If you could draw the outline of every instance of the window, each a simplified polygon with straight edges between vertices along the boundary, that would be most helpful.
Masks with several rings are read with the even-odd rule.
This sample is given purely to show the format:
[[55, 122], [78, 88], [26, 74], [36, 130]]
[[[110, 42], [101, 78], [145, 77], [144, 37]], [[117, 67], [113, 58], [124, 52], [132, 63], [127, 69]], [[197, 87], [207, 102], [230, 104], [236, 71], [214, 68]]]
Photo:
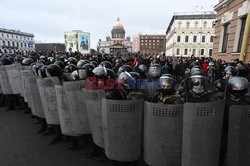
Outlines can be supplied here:
[[10, 41], [6, 42], [8, 43], [8, 46], [10, 46]]
[[210, 41], [212, 44], [213, 40], [213, 36], [210, 36]]
[[15, 45], [15, 43], [13, 41], [12, 44], [13, 48]]
[[143, 43], [140, 44], [143, 45]]
[[27, 47], [27, 43], [25, 43], [25, 47]]
[[190, 24], [189, 20], [186, 24], [186, 28], [189, 29], [190, 28]]
[[180, 50], [181, 49], [177, 48], [176, 53], [176, 55], [180, 55]]
[[196, 21], [195, 24], [195, 28], [198, 28], [198, 21]]
[[3, 46], [5, 46], [5, 41], [3, 41]]
[[196, 49], [192, 49], [192, 55], [196, 55]]
[[193, 42], [197, 42], [197, 36], [193, 36]]
[[189, 42], [189, 36], [185, 36], [185, 42]]
[[21, 47], [23, 47], [23, 43], [20, 43]]
[[209, 56], [212, 56], [212, 49], [209, 49]]
[[206, 36], [202, 36], [202, 41], [203, 43], [206, 42]]
[[224, 25], [224, 30], [223, 37], [222, 48], [221, 52], [224, 53], [226, 53], [227, 49], [228, 40], [230, 29], [230, 23], [228, 23]]
[[237, 50], [237, 52], [241, 52], [242, 43], [243, 39], [244, 31], [245, 31], [246, 17], [245, 17], [241, 19], [241, 24], [240, 33], [238, 45]]
[[185, 49], [184, 51], [184, 55], [187, 55], [188, 53], [188, 49]]
[[201, 55], [204, 55], [205, 51], [204, 49], [201, 49]]
[[207, 28], [207, 21], [205, 21], [203, 25], [203, 28]]
[[180, 22], [178, 22], [178, 28], [181, 29], [182, 27], [182, 23]]
[[177, 42], [181, 42], [181, 36], [177, 36]]

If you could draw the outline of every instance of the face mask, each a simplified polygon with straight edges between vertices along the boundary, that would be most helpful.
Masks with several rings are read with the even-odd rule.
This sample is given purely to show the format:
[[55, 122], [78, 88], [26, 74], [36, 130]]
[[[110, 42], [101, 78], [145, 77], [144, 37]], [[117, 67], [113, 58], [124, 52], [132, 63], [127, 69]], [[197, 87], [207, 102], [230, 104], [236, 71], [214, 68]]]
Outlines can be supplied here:
[[204, 90], [200, 90], [200, 89], [193, 88], [192, 91], [197, 94], [200, 94], [204, 92]]

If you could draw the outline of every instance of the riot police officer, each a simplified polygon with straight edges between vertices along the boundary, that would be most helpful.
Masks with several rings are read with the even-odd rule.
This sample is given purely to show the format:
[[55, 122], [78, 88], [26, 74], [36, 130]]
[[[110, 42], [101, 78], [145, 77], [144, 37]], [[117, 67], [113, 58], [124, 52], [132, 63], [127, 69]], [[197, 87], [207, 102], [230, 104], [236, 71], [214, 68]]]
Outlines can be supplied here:
[[173, 76], [169, 74], [170, 75], [164, 75], [160, 77], [160, 85], [161, 89], [152, 97], [151, 102], [157, 103], [170, 104], [180, 104], [184, 102], [184, 100], [181, 96], [176, 89], [178, 88], [177, 82], [173, 77]]

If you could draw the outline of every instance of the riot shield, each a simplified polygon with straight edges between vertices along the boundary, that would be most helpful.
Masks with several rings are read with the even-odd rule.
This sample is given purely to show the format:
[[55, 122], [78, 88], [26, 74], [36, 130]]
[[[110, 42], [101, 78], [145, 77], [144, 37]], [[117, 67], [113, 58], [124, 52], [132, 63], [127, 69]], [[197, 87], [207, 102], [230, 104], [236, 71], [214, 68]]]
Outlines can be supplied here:
[[159, 104], [155, 103], [145, 102], [144, 105], [144, 159], [147, 164], [154, 166], [181, 166], [182, 135], [183, 115], [183, 105], [175, 105]]
[[83, 99], [83, 95], [82, 90], [85, 86], [86, 85], [86, 81], [85, 80], [81, 80], [79, 81], [74, 81], [64, 82], [63, 84], [63, 88], [65, 92], [67, 103], [69, 103], [68, 106], [70, 113], [73, 125], [73, 131], [77, 134], [81, 135], [82, 134], [87, 134], [91, 133], [90, 130], [90, 125], [89, 125], [87, 113], [85, 103]]
[[224, 108], [224, 100], [218, 100], [220, 101], [201, 103], [184, 103], [183, 120], [183, 129], [182, 152], [182, 166], [215, 166], [219, 164], [219, 157], [221, 138], [223, 122]]
[[[22, 79], [23, 83], [23, 91], [25, 102], [27, 102], [30, 108], [32, 108], [32, 99], [30, 87], [30, 83], [29, 78], [33, 76], [34, 76], [31, 70], [27, 69], [23, 71], [22, 75], [23, 77], [22, 76], [23, 81]], [[32, 111], [34, 111], [33, 109]]]
[[6, 66], [0, 66], [0, 80], [2, 81], [0, 81], [2, 89], [3, 94], [9, 95], [7, 94], [12, 94], [12, 91], [10, 83], [8, 77], [6, 70]]
[[229, 112], [229, 119], [228, 140], [228, 153], [227, 157], [228, 163], [227, 161], [228, 166], [249, 166], [250, 162], [250, 110], [250, 105], [244, 105], [246, 106], [240, 105], [234, 105], [230, 107]]
[[138, 160], [141, 154], [142, 148], [142, 125], [143, 105], [143, 101], [116, 100], [110, 100], [102, 99], [102, 108], [104, 132], [105, 153], [108, 158], [113, 160], [120, 161], [133, 161]]
[[57, 124], [59, 124], [59, 119], [57, 106], [55, 89], [54, 85], [59, 85], [59, 79], [56, 77], [48, 77], [50, 78], [46, 78], [38, 79], [37, 82], [41, 99], [44, 112], [47, 123], [52, 125]]
[[87, 114], [89, 121], [91, 131], [93, 140], [95, 144], [103, 148], [104, 148], [103, 131], [102, 112], [102, 99], [105, 98], [105, 94], [104, 90], [97, 90], [87, 89], [83, 89], [83, 98], [85, 102], [86, 106]]
[[58, 110], [59, 118], [62, 134], [69, 136], [79, 136], [73, 132], [73, 126], [68, 105], [70, 105], [67, 102], [65, 92], [62, 85], [55, 85], [55, 89], [57, 101]]
[[29, 77], [29, 81], [31, 98], [32, 107], [31, 107], [33, 111], [31, 112], [36, 116], [41, 118], [45, 118], [45, 117], [43, 109], [41, 100], [38, 87], [37, 84], [37, 76], [31, 76], [33, 77]]

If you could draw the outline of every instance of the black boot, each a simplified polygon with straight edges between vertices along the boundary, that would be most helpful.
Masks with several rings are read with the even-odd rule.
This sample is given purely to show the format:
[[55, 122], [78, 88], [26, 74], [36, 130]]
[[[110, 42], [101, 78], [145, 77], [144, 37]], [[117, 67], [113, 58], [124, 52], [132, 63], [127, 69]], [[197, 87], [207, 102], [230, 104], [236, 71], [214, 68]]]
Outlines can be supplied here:
[[67, 150], [75, 150], [80, 148], [78, 139], [76, 138], [78, 137], [71, 137], [71, 143], [69, 147], [68, 146]]
[[41, 128], [38, 132], [38, 134], [45, 132], [47, 130], [47, 126], [46, 119], [42, 118], [39, 118], [41, 126]]

